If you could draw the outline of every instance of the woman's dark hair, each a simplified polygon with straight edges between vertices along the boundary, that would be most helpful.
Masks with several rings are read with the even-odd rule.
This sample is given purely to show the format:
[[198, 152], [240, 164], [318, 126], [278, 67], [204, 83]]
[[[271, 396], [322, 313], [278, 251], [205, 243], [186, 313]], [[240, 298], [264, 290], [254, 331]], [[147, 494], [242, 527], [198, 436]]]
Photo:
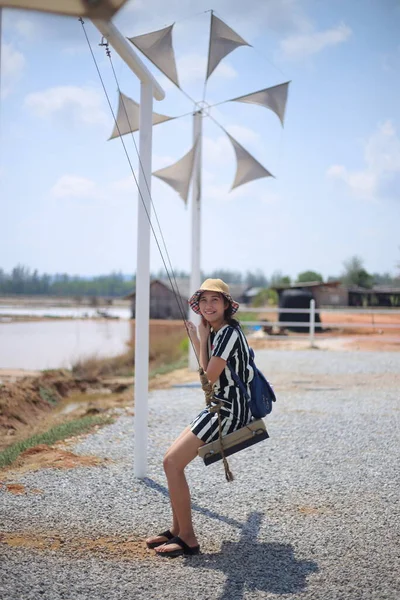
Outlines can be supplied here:
[[240, 324], [239, 321], [232, 317], [232, 306], [229, 302], [229, 306], [225, 309], [224, 316], [225, 321], [231, 326], [235, 328], [240, 328]]

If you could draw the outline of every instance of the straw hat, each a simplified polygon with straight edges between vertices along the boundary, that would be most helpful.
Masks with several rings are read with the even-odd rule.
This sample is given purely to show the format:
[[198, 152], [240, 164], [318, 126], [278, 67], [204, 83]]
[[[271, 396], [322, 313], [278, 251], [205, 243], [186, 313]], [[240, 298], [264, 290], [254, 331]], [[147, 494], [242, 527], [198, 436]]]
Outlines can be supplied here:
[[191, 308], [195, 313], [200, 314], [199, 299], [202, 293], [206, 291], [217, 292], [222, 294], [230, 304], [232, 308], [232, 315], [236, 313], [239, 307], [239, 304], [233, 300], [230, 294], [228, 285], [220, 279], [208, 279], [203, 282], [200, 289], [195, 292], [188, 301]]

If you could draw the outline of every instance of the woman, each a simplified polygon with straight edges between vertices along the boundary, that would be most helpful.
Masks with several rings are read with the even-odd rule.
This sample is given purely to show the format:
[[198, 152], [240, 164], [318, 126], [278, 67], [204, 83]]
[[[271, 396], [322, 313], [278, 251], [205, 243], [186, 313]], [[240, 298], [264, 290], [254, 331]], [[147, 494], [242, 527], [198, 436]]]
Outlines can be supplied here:
[[[224, 401], [220, 411], [223, 436], [248, 424], [252, 417], [243, 393], [235, 384], [227, 364], [227, 360], [247, 388], [253, 376], [253, 371], [249, 364], [249, 350], [247, 342], [238, 322], [232, 318], [240, 306], [231, 298], [228, 285], [219, 279], [207, 279], [188, 301], [194, 312], [201, 315], [201, 322], [198, 328], [198, 336], [194, 323], [187, 322], [188, 333], [195, 349], [200, 365], [206, 373], [208, 380], [213, 386], [214, 398]], [[192, 524], [190, 493], [184, 472], [185, 467], [196, 457], [199, 447], [219, 438], [218, 415], [205, 407], [168, 449], [164, 459], [164, 468], [167, 478], [172, 510], [172, 525], [169, 530], [146, 540], [147, 546], [154, 549], [159, 556], [168, 557], [199, 554], [200, 548]]]

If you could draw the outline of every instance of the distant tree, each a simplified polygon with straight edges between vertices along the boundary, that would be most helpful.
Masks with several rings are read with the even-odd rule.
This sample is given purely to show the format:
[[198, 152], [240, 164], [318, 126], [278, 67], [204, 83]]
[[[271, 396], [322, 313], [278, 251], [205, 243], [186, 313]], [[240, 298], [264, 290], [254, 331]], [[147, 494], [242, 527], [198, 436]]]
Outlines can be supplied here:
[[291, 280], [290, 276], [285, 276], [279, 271], [274, 271], [274, 272], [271, 276], [270, 280], [269, 287], [288, 286], [291, 284]]
[[322, 283], [323, 281], [323, 277], [320, 273], [310, 270], [311, 271], [306, 271], [299, 274], [298, 274], [296, 283], [311, 282], [315, 282], [317, 281]]
[[9, 275], [0, 269], [0, 292], [6, 294], [20, 294], [33, 295], [40, 294], [45, 295], [72, 296], [121, 296], [125, 295], [131, 291], [133, 286], [133, 278], [128, 278], [121, 273], [115, 272], [108, 275], [103, 275], [91, 278], [86, 278], [64, 274], [49, 275], [44, 273], [41, 276], [36, 269], [32, 272], [29, 268], [18, 264]]
[[355, 285], [361, 287], [367, 288], [371, 288], [373, 284], [373, 277], [365, 270], [363, 261], [359, 256], [354, 256], [347, 260], [343, 263], [345, 270], [341, 278], [342, 282], [348, 285]]
[[230, 270], [224, 269], [217, 269], [207, 274], [202, 274], [204, 279], [209, 278], [217, 278], [221, 279], [228, 284], [233, 283], [242, 283], [243, 278], [241, 272], [237, 271]]
[[258, 308], [256, 307], [261, 307], [265, 306], [270, 305], [274, 306], [278, 304], [278, 294], [275, 290], [267, 288], [269, 289], [261, 289], [258, 293], [254, 298], [252, 302], [252, 306]]
[[264, 273], [259, 269], [257, 271], [253, 272], [247, 271], [247, 272], [244, 278], [244, 282], [250, 287], [267, 287], [268, 283], [268, 281]]
[[373, 273], [372, 276], [374, 285], [382, 285], [395, 286], [397, 282], [396, 281], [397, 278], [392, 276], [390, 273], [387, 272], [382, 274], [377, 273]]

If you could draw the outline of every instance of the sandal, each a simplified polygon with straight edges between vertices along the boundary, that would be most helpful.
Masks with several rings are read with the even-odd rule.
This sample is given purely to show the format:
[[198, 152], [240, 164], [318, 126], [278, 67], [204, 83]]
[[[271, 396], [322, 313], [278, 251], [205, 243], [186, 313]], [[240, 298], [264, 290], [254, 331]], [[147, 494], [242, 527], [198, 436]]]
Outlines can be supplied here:
[[[163, 532], [156, 535], [158, 536], [155, 537], [163, 537], [167, 539], [167, 541], [170, 540], [174, 539], [174, 537], [170, 530], [167, 530]], [[153, 549], [161, 545], [162, 545], [166, 543], [163, 541], [158, 541], [156, 542], [146, 542], [146, 544], [149, 549]]]
[[191, 556], [196, 555], [200, 553], [200, 547], [199, 545], [192, 547], [188, 546], [179, 536], [175, 536], [169, 541], [162, 545], [167, 546], [173, 544], [180, 546], [180, 548], [173, 550], [169, 552], [155, 552], [159, 556], [173, 558], [180, 556]]

